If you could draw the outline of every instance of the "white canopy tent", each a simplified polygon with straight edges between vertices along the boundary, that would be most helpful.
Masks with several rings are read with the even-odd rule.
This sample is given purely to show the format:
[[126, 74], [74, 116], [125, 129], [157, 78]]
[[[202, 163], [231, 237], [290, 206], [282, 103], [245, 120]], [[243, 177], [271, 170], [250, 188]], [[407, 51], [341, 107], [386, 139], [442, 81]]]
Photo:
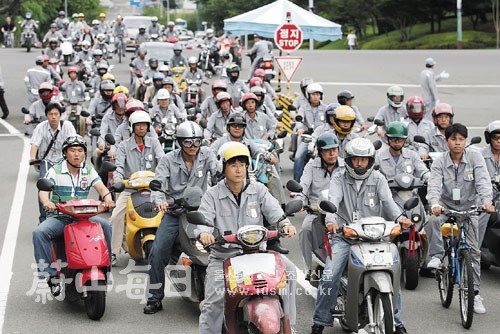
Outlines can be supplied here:
[[239, 35], [258, 34], [267, 38], [273, 38], [275, 31], [279, 25], [287, 22], [287, 13], [290, 13], [291, 23], [298, 25], [302, 29], [304, 39], [312, 39], [320, 41], [334, 41], [342, 38], [341, 25], [330, 21], [304, 9], [287, 0], [278, 0], [272, 3], [240, 15], [224, 20], [224, 31]]

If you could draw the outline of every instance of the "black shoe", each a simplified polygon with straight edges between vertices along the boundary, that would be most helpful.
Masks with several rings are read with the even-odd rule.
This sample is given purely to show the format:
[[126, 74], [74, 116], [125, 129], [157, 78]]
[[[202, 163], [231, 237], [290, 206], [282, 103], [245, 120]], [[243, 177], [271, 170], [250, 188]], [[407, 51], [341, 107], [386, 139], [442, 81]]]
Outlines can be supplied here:
[[146, 306], [144, 308], [144, 314], [154, 314], [161, 310], [162, 310], [162, 305], [161, 301], [148, 301]]
[[111, 266], [116, 266], [117, 262], [117, 258], [115, 254], [112, 254], [111, 259]]
[[60, 279], [54, 276], [51, 276], [47, 281], [49, 287], [52, 295], [55, 297], [59, 296], [62, 290], [62, 286], [61, 281]]
[[307, 281], [311, 281], [311, 272], [313, 271], [309, 270], [308, 270], [306, 275], [305, 276], [305, 280]]
[[436, 269], [426, 268], [421, 268], [420, 271], [420, 276], [423, 277], [432, 278], [436, 278]]
[[397, 334], [406, 334], [408, 333], [406, 329], [403, 324], [401, 324], [396, 326], [396, 329], [394, 333]]
[[324, 326], [314, 324], [312, 327], [311, 332], [311, 334], [322, 334], [323, 332]]
[[282, 254], [288, 254], [289, 252], [289, 250], [283, 247], [281, 244], [279, 239], [273, 239], [267, 241], [267, 250], [271, 250]]
[[9, 113], [8, 109], [7, 111], [4, 112], [2, 117], [0, 118], [5, 119], [8, 117]]

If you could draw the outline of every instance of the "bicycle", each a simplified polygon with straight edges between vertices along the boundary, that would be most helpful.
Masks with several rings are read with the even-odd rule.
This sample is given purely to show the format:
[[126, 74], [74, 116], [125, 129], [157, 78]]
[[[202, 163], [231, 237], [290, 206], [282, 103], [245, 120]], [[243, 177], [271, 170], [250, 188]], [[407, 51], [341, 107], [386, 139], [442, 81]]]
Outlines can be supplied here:
[[118, 58], [120, 64], [122, 61], [122, 57], [124, 52], [123, 49], [123, 37], [117, 37], [116, 47], [116, 51], [118, 55]]
[[14, 33], [11, 31], [5, 31], [4, 34], [4, 46], [7, 48], [13, 48], [14, 46]]
[[474, 297], [474, 282], [472, 260], [470, 245], [467, 243], [466, 236], [469, 227], [467, 223], [471, 223], [471, 216], [476, 215], [484, 211], [482, 208], [473, 207], [469, 210], [459, 211], [448, 209], [443, 210], [443, 214], [449, 216], [448, 220], [441, 227], [445, 249], [445, 254], [442, 265], [436, 272], [436, 278], [438, 285], [442, 305], [447, 309], [450, 305], [452, 300], [454, 285], [458, 285], [460, 310], [462, 326], [467, 329], [471, 327], [473, 319]]

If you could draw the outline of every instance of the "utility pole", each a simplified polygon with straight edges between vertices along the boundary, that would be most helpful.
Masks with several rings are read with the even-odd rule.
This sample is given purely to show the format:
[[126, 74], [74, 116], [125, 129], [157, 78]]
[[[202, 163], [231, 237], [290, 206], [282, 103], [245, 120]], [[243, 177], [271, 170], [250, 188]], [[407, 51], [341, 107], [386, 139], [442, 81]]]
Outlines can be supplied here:
[[457, 0], [457, 49], [461, 49], [463, 48], [462, 35], [462, 0]]

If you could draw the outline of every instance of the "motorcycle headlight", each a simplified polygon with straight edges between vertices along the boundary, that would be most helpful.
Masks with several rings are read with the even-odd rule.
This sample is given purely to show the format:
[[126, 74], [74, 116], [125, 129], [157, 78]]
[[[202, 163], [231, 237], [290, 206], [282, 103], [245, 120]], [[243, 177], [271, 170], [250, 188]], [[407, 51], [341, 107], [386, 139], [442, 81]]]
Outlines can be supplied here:
[[99, 212], [102, 208], [103, 207], [98, 206], [69, 206], [65, 208], [67, 211], [72, 212], [76, 214], [91, 214]]
[[362, 225], [363, 230], [367, 236], [373, 239], [381, 238], [384, 234], [385, 230], [385, 224], [365, 224], [367, 225]]
[[267, 231], [266, 227], [255, 225], [250, 225], [242, 227], [238, 230], [237, 237], [240, 242], [245, 245], [249, 247], [255, 247], [259, 245], [266, 239]]
[[[142, 178], [136, 178], [128, 181], [128, 183], [130, 187], [134, 187], [147, 186], [145, 185]], [[152, 181], [152, 178], [151, 179]]]
[[167, 126], [165, 129], [165, 134], [169, 136], [173, 136], [174, 135], [176, 131], [175, 132], [175, 128], [169, 127]]

